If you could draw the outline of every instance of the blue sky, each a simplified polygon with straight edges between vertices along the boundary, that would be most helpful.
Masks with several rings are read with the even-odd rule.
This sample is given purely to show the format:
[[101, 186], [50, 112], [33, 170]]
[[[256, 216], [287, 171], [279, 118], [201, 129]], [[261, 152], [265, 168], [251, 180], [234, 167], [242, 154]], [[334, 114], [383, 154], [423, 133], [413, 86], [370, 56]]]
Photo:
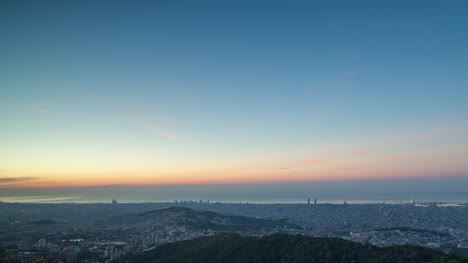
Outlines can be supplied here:
[[[275, 181], [316, 180], [314, 167], [299, 174], [277, 174], [277, 168], [313, 159], [324, 159], [316, 153], [332, 147], [334, 151], [327, 159], [342, 159], [346, 152], [355, 152], [385, 145], [377, 158], [402, 151], [421, 161], [447, 160], [439, 165], [438, 175], [463, 175], [468, 169], [463, 163], [468, 155], [462, 146], [467, 144], [466, 125], [468, 85], [468, 4], [464, 1], [137, 1], [78, 1], [3, 1], [0, 5], [0, 125], [0, 176], [6, 178], [38, 178], [27, 181], [28, 185], [63, 185], [88, 184], [76, 177], [88, 178], [91, 185], [111, 183], [111, 174], [119, 170], [118, 182], [127, 183], [136, 175], [138, 184], [219, 182], [213, 176], [205, 178], [204, 174], [228, 173], [221, 182], [249, 182], [248, 177], [258, 175], [258, 182], [269, 182], [270, 175]], [[416, 144], [399, 143], [400, 147], [387, 147], [404, 139], [427, 134], [443, 134]], [[419, 167], [402, 165], [396, 174], [403, 176], [423, 173], [423, 164]], [[347, 178], [338, 163], [323, 173], [339, 179]], [[107, 174], [101, 182], [92, 181], [95, 174]], [[443, 156], [425, 156], [432, 153], [443, 152]], [[449, 159], [459, 160], [454, 165]], [[105, 168], [117, 164], [115, 169]]]

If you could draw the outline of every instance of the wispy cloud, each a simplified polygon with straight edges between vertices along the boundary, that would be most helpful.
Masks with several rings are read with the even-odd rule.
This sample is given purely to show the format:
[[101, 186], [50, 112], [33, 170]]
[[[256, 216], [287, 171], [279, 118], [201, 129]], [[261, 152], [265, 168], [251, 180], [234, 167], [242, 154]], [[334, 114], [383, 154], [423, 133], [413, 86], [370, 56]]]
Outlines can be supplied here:
[[317, 159], [315, 160], [310, 160], [303, 163], [304, 164], [311, 164], [321, 162], [322, 160]]
[[0, 184], [5, 183], [10, 183], [24, 181], [28, 181], [33, 180], [40, 179], [40, 177], [9, 177], [5, 178], [0, 178]]
[[433, 134], [428, 134], [412, 137], [407, 139], [410, 140], [417, 140], [433, 137], [439, 136], [442, 134], [438, 133], [431, 133]]
[[50, 111], [43, 109], [31, 108], [29, 109], [23, 109], [26, 111], [30, 111], [35, 112], [46, 113]]
[[318, 163], [324, 161], [319, 159], [313, 159], [315, 160], [311, 160], [300, 163], [295, 165], [282, 167], [278, 168], [281, 170], [284, 170], [291, 169], [296, 167], [305, 165]]
[[363, 154], [368, 152], [372, 150], [372, 148], [369, 148], [359, 151], [351, 153], [351, 155]]
[[158, 133], [163, 136], [173, 140], [181, 141], [185, 141], [188, 139], [184, 138], [186, 137], [180, 136], [169, 131], [165, 130], [161, 128], [150, 124], [146, 124], [145, 126]]

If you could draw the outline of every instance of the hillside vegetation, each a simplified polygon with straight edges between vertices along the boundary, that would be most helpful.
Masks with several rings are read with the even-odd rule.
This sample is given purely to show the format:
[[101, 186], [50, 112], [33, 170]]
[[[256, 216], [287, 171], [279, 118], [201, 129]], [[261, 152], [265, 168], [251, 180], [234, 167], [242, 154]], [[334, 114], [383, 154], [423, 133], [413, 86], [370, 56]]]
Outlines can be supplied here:
[[103, 225], [127, 225], [156, 222], [167, 222], [165, 223], [186, 227], [193, 230], [210, 229], [221, 232], [246, 231], [253, 231], [261, 229], [303, 229], [300, 226], [290, 223], [285, 219], [273, 220], [262, 219], [232, 215], [225, 215], [218, 213], [207, 211], [200, 211], [182, 207], [171, 207], [165, 209], [153, 210], [138, 214], [134, 214], [119, 216], [115, 216], [101, 222]]
[[197, 262], [223, 263], [258, 262], [272, 263], [276, 262], [319, 263], [418, 263], [467, 263], [467, 259], [422, 247], [412, 246], [377, 247], [372, 245], [365, 245], [337, 238], [318, 238], [296, 235], [276, 234], [260, 238], [250, 237], [245, 237], [235, 234], [226, 234], [217, 236], [203, 237], [191, 240], [166, 244], [147, 252], [122, 259], [121, 262], [138, 263], [153, 263], [178, 262], [182, 263]]

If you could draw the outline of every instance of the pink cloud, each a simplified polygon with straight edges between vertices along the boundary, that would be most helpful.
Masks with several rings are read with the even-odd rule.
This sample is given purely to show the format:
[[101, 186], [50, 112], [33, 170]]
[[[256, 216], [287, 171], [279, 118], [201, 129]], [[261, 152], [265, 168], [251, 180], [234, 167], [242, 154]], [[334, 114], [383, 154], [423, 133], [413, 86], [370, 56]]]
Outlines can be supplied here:
[[369, 148], [367, 149], [366, 149], [359, 151], [351, 153], [351, 155], [360, 154], [366, 153], [372, 150], [373, 149]]
[[318, 160], [311, 160], [298, 164], [290, 166], [289, 166], [278, 168], [282, 170], [291, 169], [295, 167], [309, 164], [317, 163], [322, 161], [324, 160], [320, 160], [316, 159]]
[[416, 140], [428, 138], [442, 135], [439, 133], [434, 133], [432, 134], [427, 134], [414, 137], [407, 139], [410, 140]]
[[145, 125], [152, 130], [157, 132], [161, 135], [174, 140], [182, 141], [186, 140], [185, 137], [177, 135], [168, 131], [153, 125]]

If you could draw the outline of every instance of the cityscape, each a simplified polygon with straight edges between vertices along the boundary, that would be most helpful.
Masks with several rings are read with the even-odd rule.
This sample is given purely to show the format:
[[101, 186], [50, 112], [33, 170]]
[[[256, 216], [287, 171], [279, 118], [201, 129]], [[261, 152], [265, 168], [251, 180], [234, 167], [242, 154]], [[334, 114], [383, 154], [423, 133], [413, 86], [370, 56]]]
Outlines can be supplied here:
[[0, 263], [468, 263], [468, 0], [462, 0], [152, 0], [0, 0]]
[[409, 202], [397, 204], [338, 204], [322, 203], [315, 198], [312, 202], [288, 204], [227, 203], [204, 201], [180, 201], [160, 203], [119, 203], [115, 199], [108, 203], [82, 204], [71, 203], [49, 204], [0, 203], [1, 214], [0, 219], [0, 242], [3, 253], [0, 257], [0, 262], [111, 262], [127, 255], [149, 251], [162, 244], [224, 233], [237, 233], [243, 236], [259, 237], [278, 233], [295, 234], [317, 237], [337, 237], [356, 242], [384, 247], [398, 245], [416, 245], [467, 256], [468, 250], [468, 204], [446, 203], [425, 203]]

